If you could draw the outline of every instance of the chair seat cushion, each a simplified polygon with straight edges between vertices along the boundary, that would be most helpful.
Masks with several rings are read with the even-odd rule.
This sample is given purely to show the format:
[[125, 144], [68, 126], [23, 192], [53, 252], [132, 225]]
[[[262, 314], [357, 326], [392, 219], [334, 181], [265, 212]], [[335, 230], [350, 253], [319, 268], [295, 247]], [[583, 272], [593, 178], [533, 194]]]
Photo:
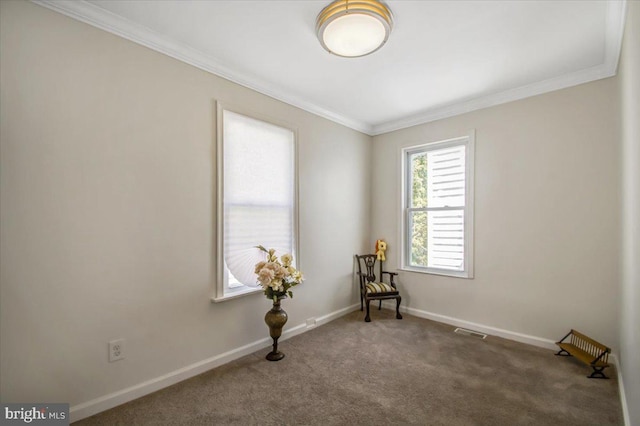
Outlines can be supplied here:
[[385, 283], [379, 282], [381, 283], [378, 283], [370, 282], [366, 284], [366, 292], [369, 293], [397, 293], [397, 290], [391, 286]]

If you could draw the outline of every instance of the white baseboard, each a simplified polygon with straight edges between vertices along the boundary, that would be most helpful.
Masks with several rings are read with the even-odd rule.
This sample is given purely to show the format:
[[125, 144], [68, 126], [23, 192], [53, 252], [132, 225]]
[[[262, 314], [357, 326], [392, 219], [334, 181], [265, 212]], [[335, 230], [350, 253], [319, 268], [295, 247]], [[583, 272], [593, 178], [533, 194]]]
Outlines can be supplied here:
[[618, 358], [615, 354], [611, 354], [610, 359], [614, 365], [616, 369], [618, 384], [618, 386], [621, 403], [623, 415], [624, 423], [625, 426], [631, 426], [631, 423], [629, 411], [625, 390], [622, 373]]
[[[267, 337], [243, 346], [187, 366], [164, 375], [98, 398], [70, 407], [70, 421], [74, 422], [83, 419], [154, 392], [212, 369], [259, 350], [266, 348], [272, 344], [272, 340]], [[359, 308], [359, 304], [355, 304], [333, 312], [316, 319], [315, 326], [322, 325], [347, 314]], [[304, 323], [285, 330], [279, 341], [283, 341], [313, 328]]]
[[[556, 349], [555, 341], [552, 340], [524, 334], [481, 324], [430, 312], [414, 308], [400, 306], [400, 311], [405, 312], [411, 315], [436, 321], [459, 327], [475, 330], [483, 333], [540, 347], [548, 349]], [[383, 308], [395, 310], [395, 302], [383, 302]]]
[[[359, 304], [354, 304], [342, 309], [341, 309], [320, 317], [316, 319], [316, 326], [325, 324], [343, 316], [349, 313], [359, 309]], [[302, 332], [297, 332], [297, 333], [287, 337], [293, 337], [291, 336], [299, 334]], [[304, 325], [308, 330], [315, 327], [308, 327]], [[302, 330], [305, 331], [307, 330]]]

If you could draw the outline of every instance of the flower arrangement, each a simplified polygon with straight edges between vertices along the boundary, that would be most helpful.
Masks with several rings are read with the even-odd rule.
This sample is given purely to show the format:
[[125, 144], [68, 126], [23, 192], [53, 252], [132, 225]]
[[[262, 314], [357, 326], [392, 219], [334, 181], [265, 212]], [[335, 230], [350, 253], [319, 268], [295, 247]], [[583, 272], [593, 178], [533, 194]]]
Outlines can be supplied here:
[[258, 262], [255, 266], [255, 274], [257, 274], [257, 281], [262, 286], [265, 296], [275, 302], [279, 299], [287, 296], [294, 297], [290, 288], [301, 283], [304, 279], [302, 273], [292, 266], [293, 258], [291, 254], [284, 254], [278, 259], [274, 249], [267, 249], [260, 245], [255, 247], [268, 254], [265, 261]]

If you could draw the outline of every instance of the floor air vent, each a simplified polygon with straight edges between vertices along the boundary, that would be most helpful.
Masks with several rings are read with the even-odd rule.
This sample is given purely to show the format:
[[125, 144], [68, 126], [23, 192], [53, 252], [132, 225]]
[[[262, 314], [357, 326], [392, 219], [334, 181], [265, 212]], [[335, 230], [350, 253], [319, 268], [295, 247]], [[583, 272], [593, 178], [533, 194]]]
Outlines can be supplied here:
[[456, 333], [474, 337], [482, 339], [486, 339], [487, 335], [479, 332], [462, 328], [457, 328], [453, 331]]

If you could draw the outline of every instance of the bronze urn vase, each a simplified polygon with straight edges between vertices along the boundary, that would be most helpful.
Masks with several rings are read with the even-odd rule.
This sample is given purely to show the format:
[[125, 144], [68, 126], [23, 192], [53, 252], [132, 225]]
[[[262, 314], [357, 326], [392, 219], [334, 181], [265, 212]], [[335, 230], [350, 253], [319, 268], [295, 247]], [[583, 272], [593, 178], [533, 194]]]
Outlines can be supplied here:
[[281, 298], [277, 298], [277, 300], [273, 302], [273, 307], [265, 314], [265, 322], [269, 328], [270, 336], [273, 340], [273, 347], [271, 352], [265, 356], [268, 361], [279, 361], [286, 355], [278, 350], [278, 340], [282, 333], [282, 329], [288, 319], [287, 313], [281, 308]]

